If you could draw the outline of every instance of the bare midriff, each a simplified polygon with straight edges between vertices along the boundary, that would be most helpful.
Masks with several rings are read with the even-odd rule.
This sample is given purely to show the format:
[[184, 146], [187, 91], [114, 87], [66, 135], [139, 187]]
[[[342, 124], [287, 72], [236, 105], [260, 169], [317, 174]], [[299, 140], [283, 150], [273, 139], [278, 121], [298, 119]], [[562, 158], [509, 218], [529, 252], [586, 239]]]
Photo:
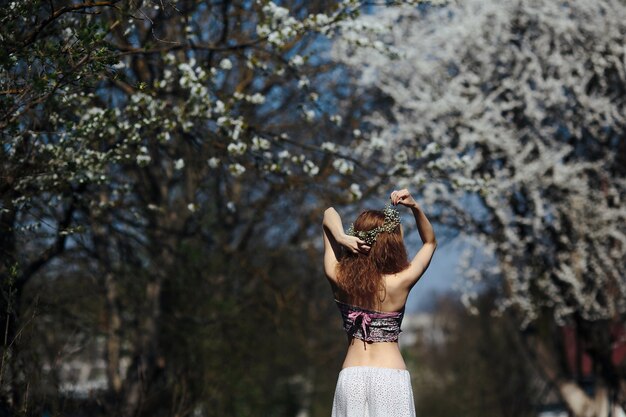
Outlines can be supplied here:
[[[353, 366], [364, 366], [379, 367], [401, 369], [406, 369], [405, 363], [400, 351], [399, 346], [397, 341], [391, 342], [365, 342], [360, 339], [348, 336], [348, 346], [347, 353], [341, 369]], [[403, 309], [408, 296], [408, 291], [398, 289], [396, 283], [394, 275], [384, 275], [383, 277], [385, 284], [385, 298], [377, 310], [387, 312], [396, 312]], [[340, 300], [341, 294], [334, 290], [335, 299]]]
[[361, 339], [349, 337], [349, 341], [347, 353], [343, 363], [342, 368], [354, 366], [364, 366], [379, 367], [401, 369], [406, 369], [406, 365], [402, 356], [397, 342], [365, 342]]

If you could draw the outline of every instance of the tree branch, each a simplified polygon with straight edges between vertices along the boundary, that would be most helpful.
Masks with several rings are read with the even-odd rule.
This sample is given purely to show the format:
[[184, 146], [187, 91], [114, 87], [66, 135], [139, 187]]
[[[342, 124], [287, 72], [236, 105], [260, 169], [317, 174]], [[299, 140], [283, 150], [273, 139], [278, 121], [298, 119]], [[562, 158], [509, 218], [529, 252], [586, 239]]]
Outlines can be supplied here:
[[230, 51], [243, 49], [257, 45], [265, 39], [263, 37], [255, 40], [235, 45], [224, 46], [201, 45], [192, 43], [188, 44], [178, 44], [160, 48], [154, 48], [150, 49], [126, 47], [121, 45], [109, 44], [114, 48], [120, 51], [116, 56], [121, 56], [137, 54], [158, 54], [178, 50], [193, 50], [216, 51]]
[[92, 2], [69, 5], [55, 11], [46, 19], [31, 33], [27, 36], [22, 46], [25, 47], [33, 43], [37, 38], [45, 27], [57, 19], [65, 13], [79, 11], [89, 8], [96, 7], [117, 7], [114, 5], [121, 0], [111, 0], [109, 1]]
[[68, 228], [72, 221], [72, 218], [76, 208], [76, 196], [85, 186], [81, 186], [79, 189], [74, 191], [69, 206], [62, 219], [58, 224], [57, 235], [54, 243], [49, 247], [36, 259], [27, 266], [17, 280], [17, 286], [22, 287], [27, 283], [29, 279], [47, 263], [56, 256], [64, 251], [67, 238], [67, 234], [61, 232]]

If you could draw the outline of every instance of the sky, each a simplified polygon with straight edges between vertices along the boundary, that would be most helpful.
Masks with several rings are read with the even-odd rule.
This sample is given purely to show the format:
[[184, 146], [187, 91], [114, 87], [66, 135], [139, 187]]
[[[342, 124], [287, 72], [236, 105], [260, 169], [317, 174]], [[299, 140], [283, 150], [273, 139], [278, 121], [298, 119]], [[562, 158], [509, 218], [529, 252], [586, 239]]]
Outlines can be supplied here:
[[[452, 291], [454, 283], [458, 280], [459, 273], [458, 268], [459, 265], [458, 260], [464, 247], [453, 239], [448, 241], [440, 242], [439, 243], [429, 267], [411, 291], [407, 300], [406, 309], [407, 313], [414, 313], [426, 311], [431, 307], [431, 303], [435, 295], [448, 291]], [[419, 247], [419, 242], [413, 242], [412, 238], [407, 238], [407, 246], [410, 260], [414, 255]]]

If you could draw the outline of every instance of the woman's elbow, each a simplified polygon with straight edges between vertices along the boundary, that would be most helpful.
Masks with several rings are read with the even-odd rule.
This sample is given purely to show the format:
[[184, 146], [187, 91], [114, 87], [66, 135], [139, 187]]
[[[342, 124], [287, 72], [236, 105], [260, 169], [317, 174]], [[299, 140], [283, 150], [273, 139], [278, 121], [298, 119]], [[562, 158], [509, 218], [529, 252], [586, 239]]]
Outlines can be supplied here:
[[335, 210], [334, 209], [333, 207], [330, 207], [326, 209], [323, 214], [323, 219], [322, 223], [325, 224], [330, 214], [331, 213]]

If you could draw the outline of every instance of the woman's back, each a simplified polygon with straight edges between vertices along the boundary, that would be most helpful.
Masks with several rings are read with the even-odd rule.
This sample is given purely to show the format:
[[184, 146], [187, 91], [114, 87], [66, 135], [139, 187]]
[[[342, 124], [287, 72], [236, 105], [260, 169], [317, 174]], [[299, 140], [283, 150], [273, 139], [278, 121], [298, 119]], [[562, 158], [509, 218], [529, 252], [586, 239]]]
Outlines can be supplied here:
[[[352, 366], [371, 366], [402, 369], [406, 369], [406, 367], [398, 346], [397, 339], [393, 341], [375, 342], [367, 342], [351, 336], [348, 332], [348, 350], [342, 368], [346, 368]], [[335, 300], [346, 305], [354, 306], [360, 309], [385, 313], [404, 313], [406, 301], [409, 293], [405, 286], [400, 285], [398, 274], [383, 276], [384, 291], [385, 295], [383, 300], [378, 302], [376, 309], [371, 309], [356, 305], [350, 299], [346, 299], [345, 295], [338, 289], [334, 292]], [[340, 306], [340, 310], [344, 307], [345, 306]], [[333, 288], [338, 288], [335, 284]]]
[[[360, 306], [363, 308], [367, 308], [385, 312], [389, 312], [400, 311], [404, 306], [409, 294], [409, 289], [404, 285], [401, 284], [397, 273], [392, 275], [383, 275], [382, 277], [384, 288], [377, 300], [372, 300], [373, 306]], [[335, 299], [352, 305], [357, 305], [359, 304], [343, 291], [331, 280], [331, 285]]]

